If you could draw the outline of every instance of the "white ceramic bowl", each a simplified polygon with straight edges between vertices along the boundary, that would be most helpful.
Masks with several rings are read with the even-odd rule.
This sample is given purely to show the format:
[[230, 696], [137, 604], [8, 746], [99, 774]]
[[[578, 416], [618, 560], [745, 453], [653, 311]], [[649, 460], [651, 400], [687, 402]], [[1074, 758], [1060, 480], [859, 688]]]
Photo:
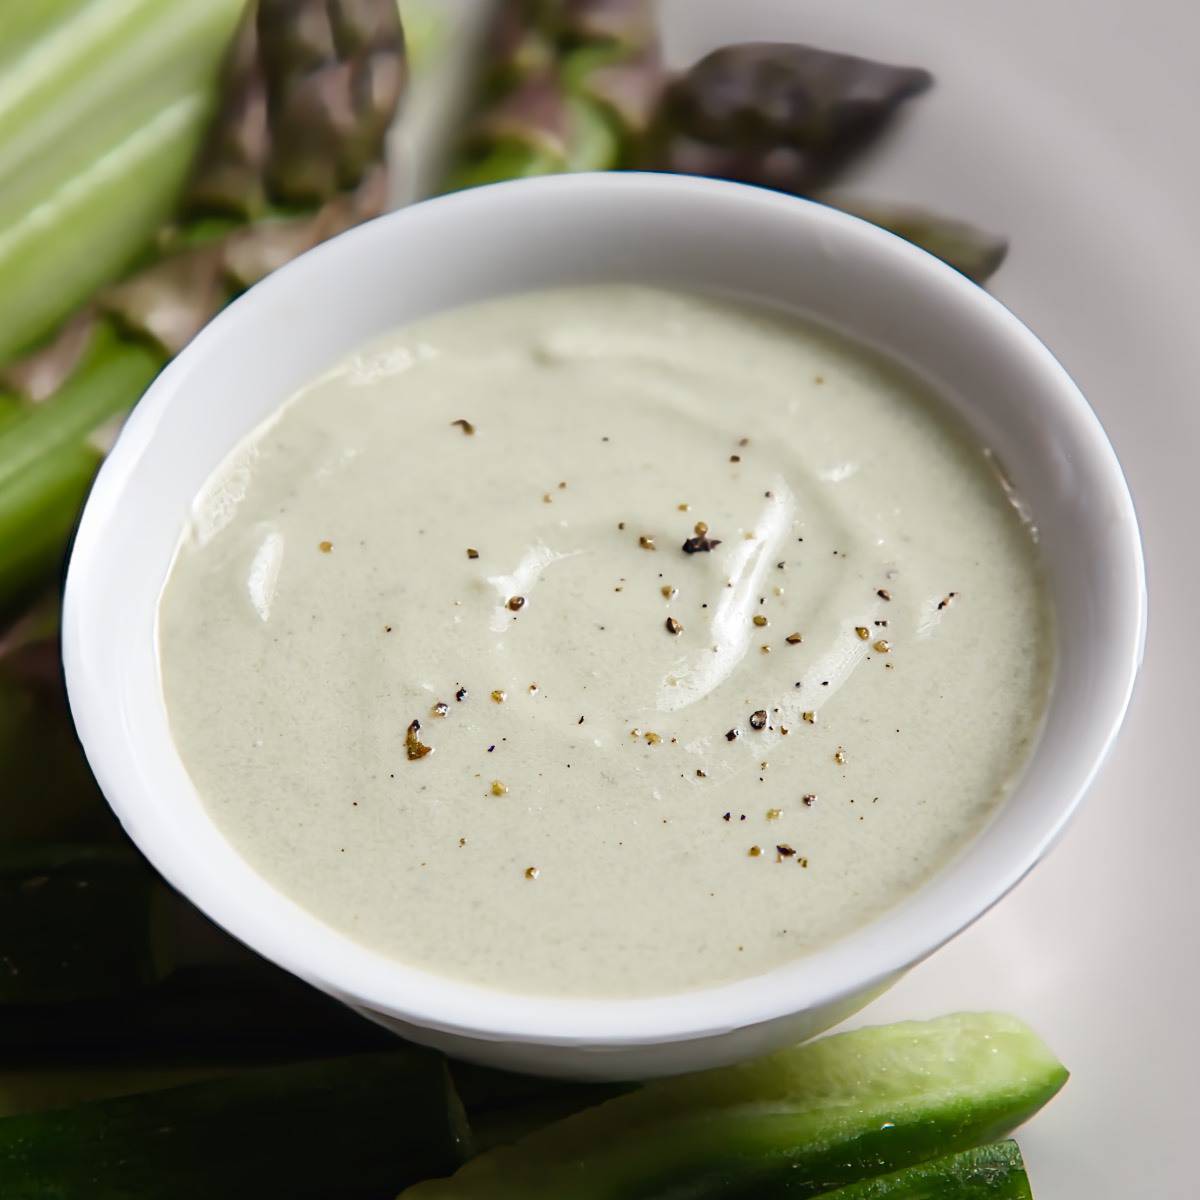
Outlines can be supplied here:
[[[574, 175], [499, 185], [431, 201], [372, 222], [314, 250], [260, 283], [219, 317], [163, 372], [134, 412], [102, 470], [83, 515], [70, 565], [64, 615], [64, 653], [71, 704], [85, 750], [104, 792], [132, 838], [172, 885], [247, 945], [311, 983], [416, 1040], [480, 1061], [535, 1072], [599, 1078], [641, 1077], [727, 1063], [812, 1035], [848, 1015], [988, 909], [1046, 853], [1088, 787], [1122, 722], [1142, 652], [1145, 614], [1143, 562], [1133, 506], [1117, 460], [1093, 412], [1046, 348], [998, 302], [944, 265], [885, 232], [824, 207], [747, 187], [661, 175]], [[251, 869], [211, 822], [173, 747], [159, 682], [155, 642], [156, 603], [193, 495], [234, 444], [293, 391], [365, 340], [439, 309], [506, 292], [571, 282], [637, 280], [740, 294], [809, 314], [908, 362], [957, 407], [1002, 462], [1040, 530], [1058, 622], [1059, 659], [1045, 730], [1019, 785], [990, 825], [955, 861], [899, 906], [837, 944], [762, 976], [691, 993], [623, 1001], [536, 998], [492, 992], [411, 969], [356, 944], [285, 898]]]

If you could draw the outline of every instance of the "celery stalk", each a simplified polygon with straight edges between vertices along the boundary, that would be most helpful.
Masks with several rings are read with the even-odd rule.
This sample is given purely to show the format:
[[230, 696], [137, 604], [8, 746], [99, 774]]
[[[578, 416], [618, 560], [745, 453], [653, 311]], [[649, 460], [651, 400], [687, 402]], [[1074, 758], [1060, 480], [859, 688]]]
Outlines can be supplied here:
[[172, 209], [177, 191], [184, 180], [207, 115], [207, 98], [196, 92], [182, 98], [1, 232], [0, 238], [0, 361], [45, 334], [100, 286], [116, 277], [128, 266]]
[[85, 445], [61, 448], [0, 491], [0, 620], [18, 611], [20, 603], [34, 593], [62, 561], [63, 547], [68, 543], [102, 455]]
[[0, 493], [17, 482], [23, 473], [60, 448], [81, 442], [116, 414], [124, 412], [134, 398], [146, 388], [166, 359], [163, 352], [145, 343], [121, 338], [110, 326], [101, 323], [81, 364], [55, 396], [54, 402], [31, 407], [24, 418], [0, 432]]
[[241, 10], [241, 0], [212, 0], [165, 4], [158, 0], [92, 0], [49, 31], [0, 77], [0, 178], [16, 180], [22, 167], [58, 155], [58, 139], [83, 125], [102, 125], [111, 111], [134, 108], [142, 94], [170, 88], [177, 97], [203, 83], [211, 86]]
[[87, 0], [37, 0], [36, 4], [24, 0], [10, 0], [0, 4], [0, 68], [23, 58], [31, 45], [84, 4]]
[[212, 112], [220, 63], [243, 6], [240, 0], [92, 0], [63, 10], [52, 25], [0, 74], [0, 334], [0, 362], [40, 338], [94, 290], [127, 269], [173, 209]]
[[[395, 0], [248, 0], [50, 0], [42, 20], [14, 16], [17, 0], [0, 0], [0, 28], [28, 41], [27, 51], [0, 75], [0, 381], [12, 394], [0, 394], [0, 617], [9, 612], [57, 565], [103, 447], [96, 435], [129, 410], [163, 364], [238, 291], [298, 252], [381, 210], [384, 138], [406, 79], [403, 40]], [[75, 330], [85, 337], [91, 320], [91, 341], [80, 361]], [[259, 203], [248, 212], [239, 189], [249, 188]], [[301, 192], [302, 209], [286, 203]]]
[[102, 454], [101, 448], [88, 442], [108, 422], [127, 411], [150, 383], [166, 359], [163, 351], [142, 340], [122, 339], [110, 325], [100, 325], [82, 362], [51, 402], [32, 407], [0, 427], [0, 598], [19, 597], [59, 560]]

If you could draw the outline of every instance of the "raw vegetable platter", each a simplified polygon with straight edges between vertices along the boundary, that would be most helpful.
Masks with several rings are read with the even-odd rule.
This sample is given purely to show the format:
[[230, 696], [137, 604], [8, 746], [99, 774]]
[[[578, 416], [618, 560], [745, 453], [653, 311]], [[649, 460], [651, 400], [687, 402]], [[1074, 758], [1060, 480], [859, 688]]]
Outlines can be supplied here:
[[[88, 480], [118, 419], [155, 372], [232, 295], [290, 256], [385, 207], [450, 187], [540, 171], [635, 165], [736, 175], [863, 211], [986, 283], [1046, 338], [1089, 393], [1128, 469], [1145, 525], [1157, 626], [1131, 726], [1067, 843], [1013, 897], [851, 1023], [863, 1026], [966, 1009], [1013, 1011], [1034, 1025], [1075, 1074], [1065, 1094], [1020, 1135], [1037, 1196], [1191, 1195], [1183, 1158], [1199, 1054], [1190, 1015], [1198, 892], [1183, 867], [1200, 827], [1182, 782], [1198, 664], [1182, 599], [1197, 590], [1184, 471], [1200, 445], [1200, 423], [1183, 384], [1197, 374], [1191, 284], [1200, 254], [1184, 205], [1199, 181], [1186, 145], [1200, 93], [1185, 52], [1200, 19], [1170, 0], [1152, 0], [1135, 23], [1119, 0], [1094, 0], [1083, 26], [1064, 3], [961, 9], [950, 0], [715, 4], [666, 0], [658, 28], [637, 25], [642, 0], [555, 0], [545, 11], [598, 12], [598, 25], [550, 19], [509, 63], [481, 72], [478, 49], [497, 8], [484, 0], [403, 0], [412, 76], [409, 86], [390, 1], [258, 0], [257, 20], [237, 26], [241, 3], [55, 0], [39, 7], [0, 0], [0, 611], [0, 757], [7, 781], [0, 811], [0, 1195], [387, 1195], [480, 1153], [455, 1183], [423, 1185], [415, 1195], [835, 1195], [839, 1197], [1028, 1196], [1019, 1151], [999, 1139], [1061, 1088], [1066, 1072], [1036, 1037], [1010, 1018], [958, 1018], [851, 1034], [696, 1082], [647, 1088], [563, 1087], [481, 1071], [402, 1047], [317, 995], [251, 959], [155, 882], [121, 842], [74, 749], [55, 675], [53, 575]], [[786, 53], [720, 55], [662, 95], [655, 48], [660, 32], [670, 66], [684, 68], [729, 42], [794, 41], [932, 73]], [[764, 99], [779, 71], [819, 107], [849, 88], [868, 102], [841, 123], [768, 114]], [[556, 83], [549, 96], [519, 86], [549, 53]], [[731, 116], [720, 96], [753, 100]]]

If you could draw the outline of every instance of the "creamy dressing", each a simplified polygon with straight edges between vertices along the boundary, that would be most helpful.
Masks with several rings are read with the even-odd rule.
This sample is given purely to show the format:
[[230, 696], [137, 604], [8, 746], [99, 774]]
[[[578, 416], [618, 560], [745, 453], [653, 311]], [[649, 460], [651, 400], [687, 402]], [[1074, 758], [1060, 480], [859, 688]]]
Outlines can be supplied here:
[[256, 870], [335, 929], [409, 964], [509, 991], [578, 996], [632, 996], [713, 985], [773, 968], [864, 924], [919, 886], [983, 826], [1023, 767], [1045, 706], [1053, 643], [1033, 539], [987, 457], [915, 380], [860, 348], [798, 322], [736, 303], [632, 286], [601, 286], [512, 296], [429, 318], [358, 352], [295, 397], [226, 461], [199, 497], [160, 602], [159, 641], [164, 692], [177, 748], [215, 823]]

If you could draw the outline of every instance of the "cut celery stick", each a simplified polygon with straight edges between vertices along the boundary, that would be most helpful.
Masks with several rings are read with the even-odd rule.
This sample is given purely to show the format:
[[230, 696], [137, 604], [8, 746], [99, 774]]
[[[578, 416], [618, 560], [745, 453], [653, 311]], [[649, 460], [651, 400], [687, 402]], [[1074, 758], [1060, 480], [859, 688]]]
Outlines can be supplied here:
[[[0, 77], [0, 178], [15, 183], [62, 157], [64, 137], [83, 140], [115, 116], [130, 121], [132, 128], [163, 105], [197, 89], [215, 87], [221, 61], [243, 7], [242, 0], [112, 0], [90, 0], [47, 28]], [[92, 155], [106, 147], [93, 141]]]
[[166, 356], [161, 350], [137, 339], [122, 339], [112, 327], [101, 323], [81, 364], [54, 396], [8, 420], [0, 429], [0, 614], [26, 595], [26, 590], [39, 584], [61, 559], [63, 550], [102, 454], [101, 448], [88, 442], [108, 422], [130, 409], [161, 368]]
[[166, 356], [161, 350], [135, 339], [122, 339], [112, 327], [101, 322], [82, 363], [50, 400], [30, 408], [23, 418], [0, 431], [0, 493], [15, 483], [21, 475], [58, 449], [79, 444], [117, 414], [127, 411], [161, 368]]
[[172, 209], [209, 116], [210, 96], [203, 91], [183, 96], [115, 147], [93, 161], [88, 168], [0, 230], [0, 363], [46, 333], [100, 286], [122, 273]]
[[30, 46], [90, 0], [0, 0], [0, 67], [4, 67], [25, 56]]
[[0, 364], [40, 339], [93, 292], [129, 267], [173, 210], [214, 108], [221, 63], [243, 8], [243, 0], [97, 0], [71, 4], [52, 0], [40, 18], [4, 16], [24, 46], [0, 71]]

